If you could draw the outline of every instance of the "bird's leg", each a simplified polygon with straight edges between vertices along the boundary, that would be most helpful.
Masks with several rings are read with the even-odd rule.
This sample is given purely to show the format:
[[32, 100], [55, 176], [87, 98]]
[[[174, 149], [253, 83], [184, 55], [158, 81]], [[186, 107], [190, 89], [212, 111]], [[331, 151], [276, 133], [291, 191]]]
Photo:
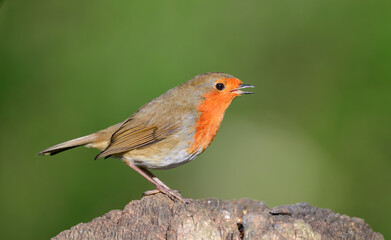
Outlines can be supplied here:
[[146, 169], [141, 167], [140, 169], [149, 176], [156, 182], [162, 186], [163, 187], [167, 189], [172, 190], [166, 185], [151, 172], [150, 171]]
[[190, 203], [191, 201], [190, 199], [186, 199], [184, 198], [180, 195], [179, 191], [170, 189], [170, 188], [166, 185], [151, 172], [150, 171], [146, 169], [141, 167], [140, 169], [150, 177], [157, 183], [162, 187], [164, 188], [163, 192], [162, 189], [158, 187], [157, 188], [156, 190], [152, 190], [144, 192], [144, 195], [152, 195], [161, 192], [165, 193], [165, 191], [167, 191], [176, 198], [182, 202], [186, 203]]
[[[166, 185], [151, 172], [148, 170], [144, 168], [139, 168], [143, 171], [150, 176], [153, 180], [159, 184], [164, 188], [165, 188], [169, 191], [173, 192], [180, 195], [180, 192], [177, 190], [173, 190]], [[154, 189], [156, 190], [150, 190], [143, 193], [143, 195], [152, 195], [162, 192], [158, 189]]]
[[137, 167], [137, 166], [130, 162], [125, 162], [126, 164], [137, 172], [153, 184], [154, 184], [158, 191], [154, 191], [147, 192], [146, 196], [147, 195], [156, 194], [156, 193], [161, 192], [165, 194], [173, 200], [176, 198], [177, 199], [184, 203], [188, 203], [189, 201], [185, 199], [174, 191], [172, 190], [168, 187], [154, 175], [149, 171], [146, 169]]

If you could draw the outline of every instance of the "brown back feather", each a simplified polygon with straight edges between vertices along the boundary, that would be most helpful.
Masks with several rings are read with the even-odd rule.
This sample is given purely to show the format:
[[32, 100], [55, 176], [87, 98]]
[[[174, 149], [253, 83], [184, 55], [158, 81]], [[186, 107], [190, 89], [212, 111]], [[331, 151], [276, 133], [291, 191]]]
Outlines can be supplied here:
[[177, 128], [176, 126], [167, 126], [163, 127], [151, 126], [145, 126], [135, 125], [135, 124], [130, 117], [129, 119], [125, 121], [119, 129], [112, 135], [109, 146], [94, 158], [97, 159], [103, 157], [107, 158], [114, 154], [118, 154], [145, 147], [163, 140], [173, 133]]

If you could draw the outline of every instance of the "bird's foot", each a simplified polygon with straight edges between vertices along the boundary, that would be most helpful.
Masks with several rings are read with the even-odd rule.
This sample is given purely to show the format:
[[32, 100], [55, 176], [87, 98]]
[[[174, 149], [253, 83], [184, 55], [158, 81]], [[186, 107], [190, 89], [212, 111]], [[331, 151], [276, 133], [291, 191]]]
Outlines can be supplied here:
[[162, 193], [166, 195], [173, 200], [177, 199], [183, 203], [191, 203], [192, 201], [192, 199], [186, 199], [181, 196], [179, 191], [165, 188], [161, 187], [157, 188], [159, 189], [151, 190], [147, 191], [143, 193], [143, 196], [148, 196], [153, 195], [158, 193]]

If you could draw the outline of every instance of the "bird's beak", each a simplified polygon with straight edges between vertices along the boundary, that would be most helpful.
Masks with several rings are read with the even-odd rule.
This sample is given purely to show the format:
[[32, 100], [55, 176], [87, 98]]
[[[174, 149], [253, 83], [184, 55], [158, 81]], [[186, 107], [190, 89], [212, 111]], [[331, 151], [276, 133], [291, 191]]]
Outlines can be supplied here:
[[238, 94], [241, 95], [249, 94], [253, 94], [253, 92], [250, 92], [242, 91], [239, 89], [250, 88], [256, 88], [252, 85], [246, 84], [240, 84], [238, 88], [237, 88], [230, 91]]

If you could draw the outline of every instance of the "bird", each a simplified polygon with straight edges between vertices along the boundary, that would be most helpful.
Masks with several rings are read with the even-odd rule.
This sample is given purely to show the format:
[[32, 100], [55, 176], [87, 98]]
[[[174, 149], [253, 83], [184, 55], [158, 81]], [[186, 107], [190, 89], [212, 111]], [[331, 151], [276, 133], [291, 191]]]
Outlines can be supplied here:
[[255, 87], [253, 85], [243, 84], [241, 80], [229, 74], [217, 72], [210, 72], [195, 76], [186, 82], [171, 89], [144, 105], [124, 121], [94, 133], [58, 144], [41, 151], [38, 155], [53, 155], [80, 146], [97, 149], [101, 151], [95, 158], [118, 158], [145, 178], [154, 185], [157, 189], [144, 192], [144, 195], [152, 195], [158, 193], [163, 193], [172, 199], [185, 203], [191, 200], [183, 198], [179, 192], [168, 187], [149, 170], [158, 169], [170, 169], [191, 161], [203, 152], [212, 142], [218, 131], [226, 110], [236, 96], [252, 94], [254, 92], [247, 92], [240, 89]]

